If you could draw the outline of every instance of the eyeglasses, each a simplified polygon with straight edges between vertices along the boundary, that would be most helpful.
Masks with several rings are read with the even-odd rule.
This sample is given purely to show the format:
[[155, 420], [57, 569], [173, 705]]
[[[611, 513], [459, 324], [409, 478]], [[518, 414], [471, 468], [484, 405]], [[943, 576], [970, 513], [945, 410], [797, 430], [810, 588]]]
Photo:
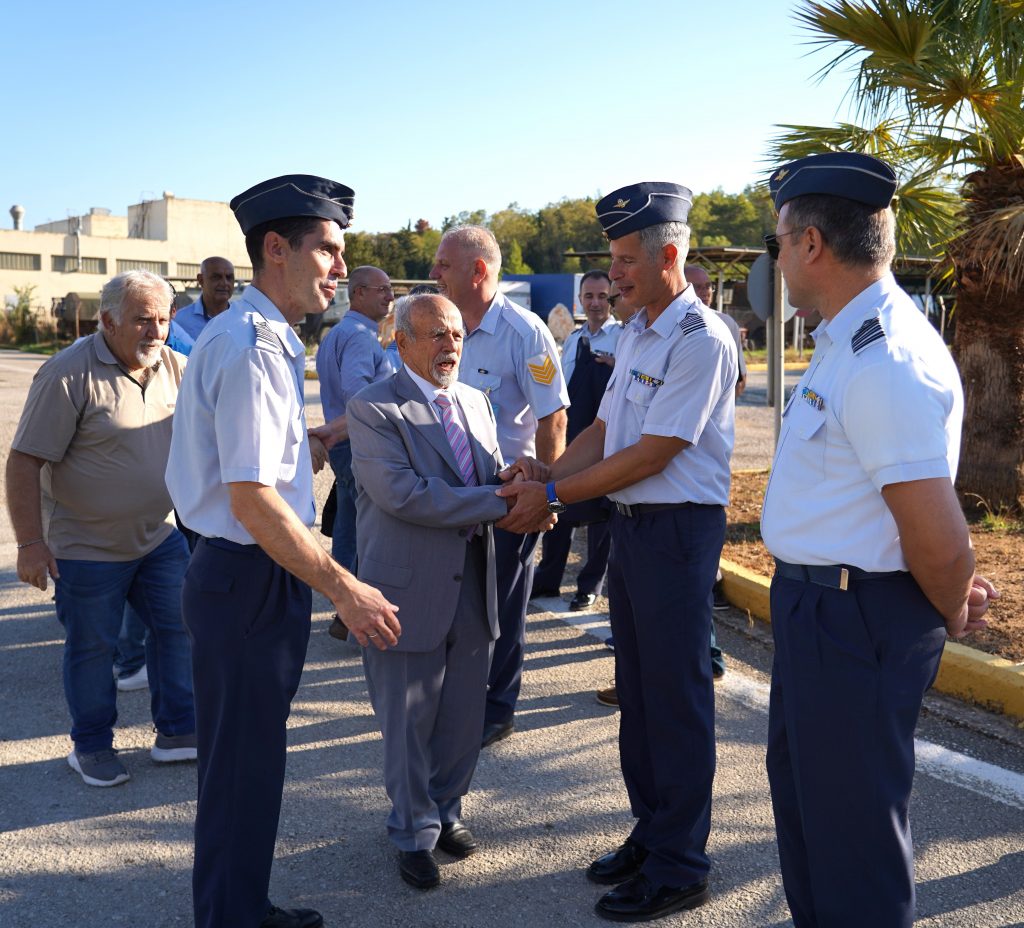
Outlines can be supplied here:
[[392, 287], [390, 284], [384, 285], [373, 287], [366, 285], [360, 285], [360, 289], [373, 291], [381, 294], [394, 292]]
[[767, 234], [763, 236], [763, 241], [768, 254], [774, 261], [778, 258], [780, 253], [779, 238], [787, 235], [796, 234], [803, 231], [803, 228], [774, 234]]

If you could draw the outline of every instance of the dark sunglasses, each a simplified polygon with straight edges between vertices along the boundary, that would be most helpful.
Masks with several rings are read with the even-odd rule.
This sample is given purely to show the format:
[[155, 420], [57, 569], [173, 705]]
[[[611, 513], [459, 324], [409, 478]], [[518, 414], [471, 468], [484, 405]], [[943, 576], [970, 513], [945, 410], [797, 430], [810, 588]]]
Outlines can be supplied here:
[[774, 260], [778, 259], [780, 251], [779, 238], [783, 236], [794, 234], [804, 231], [801, 229], [796, 229], [776, 234], [764, 234], [763, 241], [768, 254]]

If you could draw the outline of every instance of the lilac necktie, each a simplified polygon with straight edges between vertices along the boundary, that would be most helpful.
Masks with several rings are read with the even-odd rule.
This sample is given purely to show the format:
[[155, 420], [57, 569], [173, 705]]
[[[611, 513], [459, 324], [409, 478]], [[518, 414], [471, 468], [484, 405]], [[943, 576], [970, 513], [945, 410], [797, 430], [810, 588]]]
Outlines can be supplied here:
[[479, 486], [468, 441], [466, 434], [449, 398], [444, 394], [439, 394], [434, 401], [440, 410], [441, 419], [446, 435], [455, 457], [461, 475], [466, 486]]

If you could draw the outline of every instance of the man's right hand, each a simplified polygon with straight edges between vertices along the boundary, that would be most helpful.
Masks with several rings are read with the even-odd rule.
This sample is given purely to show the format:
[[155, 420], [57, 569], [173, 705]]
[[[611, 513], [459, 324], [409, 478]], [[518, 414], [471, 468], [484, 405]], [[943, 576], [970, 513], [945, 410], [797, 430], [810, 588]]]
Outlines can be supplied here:
[[545, 483], [550, 479], [550, 466], [532, 457], [525, 456], [520, 458], [515, 462], [506, 466], [498, 475], [503, 482], [507, 482], [519, 476], [523, 480]]
[[401, 627], [396, 614], [399, 608], [391, 603], [374, 587], [353, 578], [344, 593], [332, 601], [340, 618], [362, 647], [372, 645], [383, 651], [398, 644]]
[[30, 584], [45, 592], [48, 586], [48, 578], [59, 579], [59, 573], [56, 561], [46, 543], [41, 541], [18, 550], [17, 561], [17, 573], [19, 580]]

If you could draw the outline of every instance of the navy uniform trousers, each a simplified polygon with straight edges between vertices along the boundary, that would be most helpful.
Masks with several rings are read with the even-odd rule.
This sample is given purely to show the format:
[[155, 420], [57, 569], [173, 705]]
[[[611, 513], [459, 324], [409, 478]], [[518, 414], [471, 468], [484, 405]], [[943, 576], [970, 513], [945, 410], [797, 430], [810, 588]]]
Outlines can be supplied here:
[[913, 860], [908, 810], [914, 771], [914, 732], [924, 692], [935, 679], [946, 635], [943, 620], [908, 573], [859, 581], [853, 568], [848, 591], [775, 575], [771, 587], [771, 611], [775, 650], [771, 691], [767, 760], [784, 888], [796, 928], [911, 928], [914, 904]]
[[183, 617], [191, 640], [198, 748], [198, 804], [195, 831], [193, 894], [196, 928], [256, 928], [269, 909], [268, 890], [281, 805], [286, 759], [286, 723], [304, 664], [310, 629], [311, 589], [275, 563], [256, 545], [243, 546], [227, 540], [200, 538], [182, 586]]
[[494, 528], [496, 582], [499, 614], [499, 638], [495, 641], [488, 681], [487, 703], [485, 710], [485, 725], [507, 723], [512, 721], [521, 686], [525, 647], [525, 616], [533, 585], [534, 565], [534, 554], [539, 537], [538, 533], [518, 534]]
[[682, 507], [627, 517], [614, 510], [610, 516], [614, 556], [609, 565], [608, 586], [611, 626], [615, 642], [616, 684], [620, 708], [619, 757], [633, 816], [637, 819], [630, 838], [650, 852], [641, 870], [655, 886], [683, 887], [705, 879], [710, 865], [705, 849], [709, 834], [715, 760], [713, 684], [709, 659], [712, 592], [725, 532], [725, 514], [722, 506], [687, 504]]

